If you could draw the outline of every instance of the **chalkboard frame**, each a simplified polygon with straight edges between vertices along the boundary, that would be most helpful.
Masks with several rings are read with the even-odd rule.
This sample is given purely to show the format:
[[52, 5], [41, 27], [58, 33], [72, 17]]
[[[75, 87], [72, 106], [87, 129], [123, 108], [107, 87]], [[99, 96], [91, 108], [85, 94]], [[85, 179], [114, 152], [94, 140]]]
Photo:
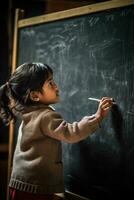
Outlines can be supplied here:
[[[133, 0], [124, 0], [122, 3], [122, 0], [110, 0], [112, 1], [103, 2], [81, 7], [71, 9], [54, 13], [48, 14], [43, 15], [29, 18], [25, 19], [22, 19], [22, 17], [23, 11], [19, 9], [16, 9], [15, 19], [14, 30], [13, 50], [12, 57], [12, 65], [11, 72], [15, 72], [13, 71], [15, 70], [17, 65], [18, 47], [18, 35], [19, 29], [22, 29], [29, 26], [34, 26], [38, 24], [42, 24], [45, 23], [73, 17], [80, 16], [92, 13], [94, 13], [111, 9], [115, 9], [121, 7], [129, 6], [130, 5], [134, 5], [134, 4]], [[11, 171], [12, 165], [12, 160], [14, 149], [15, 138], [14, 137], [15, 128], [14, 123], [10, 123], [9, 134], [9, 148], [8, 167], [8, 179], [9, 179]]]

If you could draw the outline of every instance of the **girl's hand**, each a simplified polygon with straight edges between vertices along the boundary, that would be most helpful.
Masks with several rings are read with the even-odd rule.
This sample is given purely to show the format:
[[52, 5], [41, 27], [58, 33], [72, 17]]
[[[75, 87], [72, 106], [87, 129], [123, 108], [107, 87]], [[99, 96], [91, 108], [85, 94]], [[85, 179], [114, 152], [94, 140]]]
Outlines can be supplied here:
[[108, 114], [110, 110], [113, 103], [113, 99], [108, 97], [103, 97], [100, 102], [98, 108], [98, 109], [95, 115], [96, 117], [99, 121], [99, 122], [105, 118]]

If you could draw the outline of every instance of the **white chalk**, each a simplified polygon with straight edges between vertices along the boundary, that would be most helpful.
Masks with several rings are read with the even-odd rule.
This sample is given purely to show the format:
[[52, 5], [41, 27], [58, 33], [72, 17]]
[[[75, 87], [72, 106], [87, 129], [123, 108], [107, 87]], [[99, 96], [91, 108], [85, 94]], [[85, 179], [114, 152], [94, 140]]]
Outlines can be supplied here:
[[[100, 102], [101, 100], [102, 99], [92, 98], [88, 98], [88, 99], [93, 101]], [[113, 99], [112, 104], [116, 104]]]
[[100, 102], [102, 100], [95, 98], [89, 98], [87, 99], [95, 101]]

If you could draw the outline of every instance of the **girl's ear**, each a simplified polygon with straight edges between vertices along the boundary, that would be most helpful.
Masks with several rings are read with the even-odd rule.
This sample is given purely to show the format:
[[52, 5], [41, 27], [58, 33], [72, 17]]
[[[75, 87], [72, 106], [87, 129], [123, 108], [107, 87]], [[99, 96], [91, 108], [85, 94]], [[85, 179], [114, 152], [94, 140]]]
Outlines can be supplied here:
[[30, 99], [33, 101], [38, 102], [40, 100], [39, 97], [39, 92], [35, 91], [31, 91], [30, 94]]

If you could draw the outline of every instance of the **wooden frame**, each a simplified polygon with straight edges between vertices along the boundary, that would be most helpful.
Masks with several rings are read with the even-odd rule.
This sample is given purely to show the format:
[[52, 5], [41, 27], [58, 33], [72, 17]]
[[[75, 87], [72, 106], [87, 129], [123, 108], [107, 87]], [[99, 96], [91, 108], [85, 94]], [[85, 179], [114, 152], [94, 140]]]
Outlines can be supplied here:
[[[23, 11], [18, 9], [16, 9], [15, 17], [14, 26], [14, 31], [13, 46], [12, 62], [12, 67], [11, 72], [13, 73], [16, 68], [17, 60], [17, 47], [18, 31], [18, 25], [19, 17], [22, 15]], [[8, 153], [8, 174], [7, 178], [9, 183], [10, 174], [11, 174], [12, 159], [14, 148], [13, 149], [14, 145], [14, 125], [12, 121], [9, 126], [9, 138]], [[7, 200], [9, 199], [8, 194], [8, 185], [7, 188]]]
[[[18, 36], [18, 31], [21, 27], [22, 28], [35, 25], [49, 22], [64, 19], [79, 16], [106, 10], [111, 9], [128, 6], [133, 5], [134, 5], [134, 1], [132, 0], [111, 0], [107, 1], [90, 5], [79, 7], [63, 11], [53, 13], [24, 19], [21, 18], [23, 11], [18, 9], [17, 8], [15, 16], [14, 33], [13, 45], [12, 64], [12, 71], [13, 73], [16, 68], [17, 64], [17, 56]], [[11, 173], [12, 160], [14, 148], [14, 124], [12, 123], [10, 123], [9, 134], [9, 150], [8, 148], [9, 153], [8, 162], [8, 181]]]
[[132, 0], [110, 0], [108, 1], [94, 4], [80, 7], [67, 10], [53, 13], [39, 16], [26, 19], [19, 20], [18, 23], [18, 28], [23, 28], [23, 27], [35, 25], [43, 23], [48, 22], [59, 20], [66, 18], [74, 17], [91, 13], [97, 12], [114, 8], [122, 7], [127, 6], [134, 4], [134, 1]]

